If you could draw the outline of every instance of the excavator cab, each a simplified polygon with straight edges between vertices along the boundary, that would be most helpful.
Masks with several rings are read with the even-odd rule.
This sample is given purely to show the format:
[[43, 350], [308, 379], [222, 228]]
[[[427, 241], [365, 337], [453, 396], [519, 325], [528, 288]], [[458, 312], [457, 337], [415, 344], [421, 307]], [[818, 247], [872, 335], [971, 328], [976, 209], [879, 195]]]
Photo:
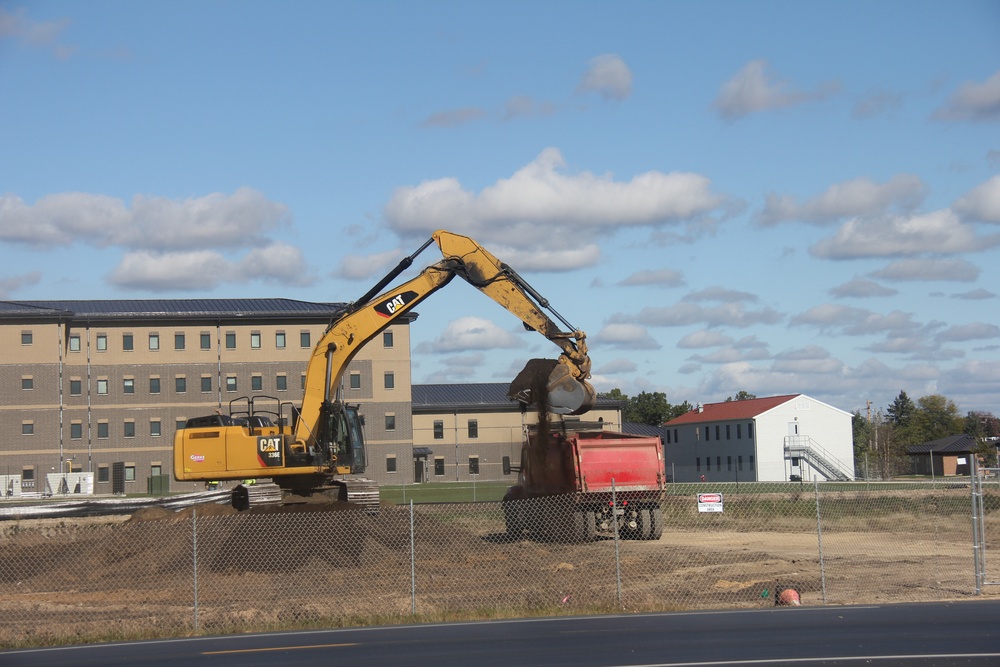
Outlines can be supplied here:
[[359, 412], [359, 405], [350, 405], [340, 401], [324, 403], [321, 408], [320, 430], [316, 439], [331, 455], [332, 466], [338, 474], [359, 474], [364, 472], [366, 467], [365, 445], [363, 434], [363, 417]]

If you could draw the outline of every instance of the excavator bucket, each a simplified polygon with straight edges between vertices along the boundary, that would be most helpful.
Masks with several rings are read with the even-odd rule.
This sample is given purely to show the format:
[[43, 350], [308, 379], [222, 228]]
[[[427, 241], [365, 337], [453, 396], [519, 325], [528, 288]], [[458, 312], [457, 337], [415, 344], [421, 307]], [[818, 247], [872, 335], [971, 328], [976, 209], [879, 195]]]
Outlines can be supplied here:
[[569, 366], [556, 360], [544, 359], [531, 359], [510, 385], [507, 397], [529, 405], [536, 405], [556, 414], [578, 415], [589, 411], [596, 403], [596, 393], [593, 387], [585, 380], [575, 378]]

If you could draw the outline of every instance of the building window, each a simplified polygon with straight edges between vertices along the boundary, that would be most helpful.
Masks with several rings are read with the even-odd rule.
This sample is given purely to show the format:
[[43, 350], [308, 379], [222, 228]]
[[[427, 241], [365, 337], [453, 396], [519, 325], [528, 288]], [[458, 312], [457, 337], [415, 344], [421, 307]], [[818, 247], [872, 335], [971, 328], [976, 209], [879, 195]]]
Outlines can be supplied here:
[[671, 444], [671, 433], [670, 429], [665, 429], [666, 437], [667, 444]]
[[444, 432], [443, 421], [433, 421], [433, 439], [444, 439]]
[[33, 390], [33, 377], [29, 376], [26, 376], [21, 378], [21, 386], [22, 390]]
[[[747, 424], [747, 434], [749, 439], [753, 439], [754, 435], [753, 434], [753, 423], [751, 422]], [[752, 470], [752, 465], [751, 468]]]
[[74, 422], [70, 424], [70, 438], [74, 440], [82, 439], [83, 431], [82, 427], [82, 423], [78, 422]]
[[81, 379], [70, 379], [70, 395], [74, 396], [78, 396], [82, 394], [82, 383]]
[[261, 334], [258, 332], [254, 332], [250, 334], [250, 345], [251, 349], [261, 349]]
[[350, 375], [349, 384], [350, 389], [361, 389], [361, 374], [353, 371]]
[[124, 424], [124, 429], [123, 433], [125, 438], [135, 438], [135, 423], [132, 421], [125, 421]]
[[738, 456], [737, 462], [738, 466], [738, 470], [741, 471], [743, 470], [743, 458], [742, 456]]
[[479, 462], [479, 456], [469, 456], [469, 475], [480, 475]]
[[731, 438], [731, 425], [727, 423], [726, 428], [726, 440], [730, 440]]
[[306, 378], [306, 374], [302, 373], [300, 377], [300, 389], [304, 390], [305, 388]]
[[175, 350], [180, 351], [185, 350], [186, 341], [184, 333], [175, 333]]
[[108, 395], [108, 379], [98, 379], [96, 383], [98, 395]]
[[252, 391], [262, 391], [262, 376], [255, 375], [251, 377], [251, 387]]
[[102, 421], [97, 423], [97, 435], [98, 439], [109, 439], [109, 423], [105, 421]]
[[731, 456], [727, 456], [727, 470], [732, 471], [732, 458]]
[[396, 425], [395, 418], [395, 414], [385, 414], [385, 431], [395, 431]]
[[717, 441], [721, 439], [720, 436], [720, 426], [716, 424], [715, 429], [715, 438]]
[[384, 377], [384, 389], [394, 389], [394, 373], [390, 371], [389, 372], [385, 372]]
[[237, 378], [234, 376], [227, 376], [226, 381], [226, 388], [227, 392], [237, 392]]
[[275, 333], [275, 345], [277, 349], [284, 349], [286, 346], [286, 335], [284, 331]]
[[134, 394], [134, 378], [123, 378], [123, 393], [128, 394]]
[[96, 347], [97, 351], [102, 352], [107, 351], [107, 334], [98, 334], [96, 337]]
[[695, 427], [695, 431], [696, 441], [697, 442], [701, 440], [701, 431], [700, 427]]
[[276, 389], [279, 391], [287, 391], [287, 376], [283, 375], [276, 375]]
[[149, 390], [150, 394], [159, 394], [161, 390], [160, 385], [160, 378], [156, 377], [151, 377], [149, 381]]
[[125, 477], [125, 482], [130, 482], [135, 481], [135, 464], [127, 464], [124, 469]]
[[227, 332], [225, 335], [225, 345], [226, 349], [233, 350], [237, 347], [236, 340], [237, 342], [236, 333], [234, 332]]
[[393, 348], [393, 331], [385, 331], [382, 336], [383, 344], [383, 348]]
[[175, 422], [175, 430], [179, 430], [185, 428], [186, 426], [186, 420], [183, 418], [178, 418]]
[[159, 335], [157, 334], [149, 334], [149, 350], [154, 351], [159, 350], [160, 346]]
[[106, 483], [110, 481], [110, 470], [108, 465], [102, 465], [104, 464], [98, 466], [97, 475], [97, 482], [102, 483]]
[[122, 339], [122, 347], [123, 351], [132, 351], [134, 348], [134, 340], [132, 334], [123, 334]]
[[737, 439], [742, 439], [742, 425], [741, 423], [736, 425], [736, 435]]
[[301, 331], [300, 334], [300, 347], [305, 348], [311, 347], [311, 336], [309, 331]]
[[706, 426], [705, 431], [705, 438], [706, 442], [711, 440], [711, 428], [710, 426]]
[[186, 393], [186, 376], [176, 376], [175, 379], [175, 392], [179, 394]]
[[434, 462], [434, 472], [435, 476], [443, 476], [445, 473], [445, 461], [443, 457], [435, 457]]
[[395, 455], [388, 455], [386, 458], [386, 473], [393, 473], [397, 472], [397, 463]]
[[754, 470], [754, 457], [755, 456], [751, 455], [748, 458], [748, 463], [750, 471]]
[[204, 332], [200, 334], [200, 350], [211, 350], [212, 346], [212, 338], [210, 333], [204, 333]]
[[700, 473], [701, 467], [701, 458], [697, 456], [696, 461], [696, 471]]
[[21, 345], [32, 345], [33, 340], [33, 336], [32, 332], [28, 331], [24, 331], [21, 335]]
[[716, 459], [716, 469], [721, 471], [721, 456], [717, 456]]
[[470, 419], [468, 422], [468, 438], [473, 439], [478, 438], [478, 420]]
[[69, 352], [80, 352], [81, 348], [81, 341], [79, 335], [71, 335], [69, 338]]
[[673, 433], [674, 443], [679, 443], [678, 430], [678, 429], [674, 428]]
[[706, 457], [706, 471], [711, 471], [711, 457]]
[[160, 437], [162, 433], [161, 426], [161, 421], [157, 419], [155, 420], [150, 420], [150, 437]]

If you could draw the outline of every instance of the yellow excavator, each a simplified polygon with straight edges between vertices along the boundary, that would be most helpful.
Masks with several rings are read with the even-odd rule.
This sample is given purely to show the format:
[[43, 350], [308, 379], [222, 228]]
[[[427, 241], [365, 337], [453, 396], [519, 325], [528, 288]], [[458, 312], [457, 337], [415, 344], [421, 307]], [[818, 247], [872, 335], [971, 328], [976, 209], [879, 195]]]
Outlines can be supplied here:
[[[190, 419], [174, 434], [174, 476], [178, 481], [214, 481], [271, 478], [274, 484], [237, 485], [233, 498], [234, 506], [243, 509], [257, 502], [275, 502], [288, 495], [303, 497], [318, 493], [376, 508], [379, 496], [375, 482], [358, 477], [364, 473], [366, 458], [361, 416], [357, 406], [340, 401], [339, 390], [347, 366], [363, 345], [458, 275], [522, 320], [527, 329], [537, 331], [563, 350], [557, 360], [531, 360], [512, 385], [511, 398], [559, 414], [576, 415], [586, 413], [595, 403], [596, 393], [588, 381], [591, 368], [585, 333], [571, 326], [519, 275], [470, 238], [439, 229], [413, 254], [405, 258], [369, 291], [336, 315], [313, 350], [307, 369], [301, 407], [262, 396], [232, 400], [229, 411]], [[416, 256], [436, 241], [444, 258], [423, 270], [419, 275], [397, 287], [382, 291], [412, 264]], [[542, 310], [550, 311], [565, 327], [563, 331]]]

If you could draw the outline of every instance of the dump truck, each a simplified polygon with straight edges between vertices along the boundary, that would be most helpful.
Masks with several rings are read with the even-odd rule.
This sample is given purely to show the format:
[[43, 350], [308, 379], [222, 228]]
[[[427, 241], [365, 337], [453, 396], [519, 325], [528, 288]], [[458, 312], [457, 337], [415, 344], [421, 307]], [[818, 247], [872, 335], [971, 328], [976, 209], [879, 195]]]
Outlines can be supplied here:
[[659, 437], [642, 436], [605, 430], [602, 422], [563, 421], [558, 423], [526, 426], [519, 466], [511, 465], [509, 457], [504, 458], [504, 473], [518, 472], [518, 483], [507, 490], [503, 502], [507, 534], [512, 539], [519, 539], [527, 532], [550, 538], [589, 541], [616, 534], [626, 539], [649, 540], [660, 539], [663, 531], [662, 505], [665, 489], [665, 473], [662, 443]]

